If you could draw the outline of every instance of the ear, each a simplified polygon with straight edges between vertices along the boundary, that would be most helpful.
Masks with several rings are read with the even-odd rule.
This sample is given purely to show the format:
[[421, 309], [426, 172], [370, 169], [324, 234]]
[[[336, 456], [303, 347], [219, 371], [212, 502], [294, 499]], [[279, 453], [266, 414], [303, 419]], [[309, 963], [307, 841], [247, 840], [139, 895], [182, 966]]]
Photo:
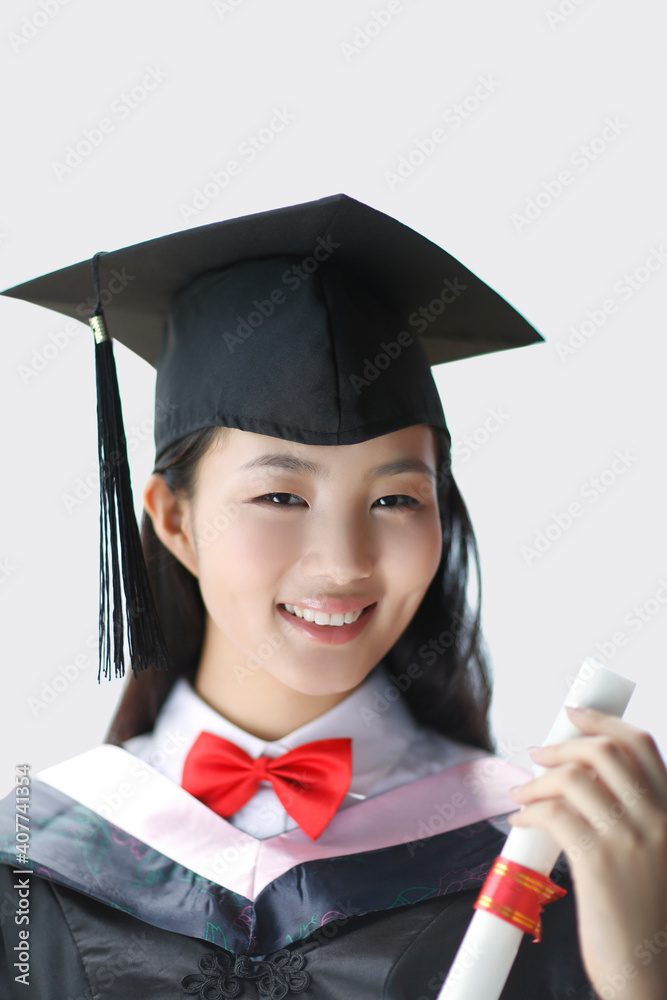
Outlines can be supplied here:
[[147, 481], [143, 491], [144, 508], [151, 519], [155, 533], [164, 546], [194, 575], [198, 577], [198, 565], [197, 554], [193, 542], [189, 524], [190, 507], [186, 502], [177, 498], [169, 488], [163, 476], [158, 473], [152, 473]]

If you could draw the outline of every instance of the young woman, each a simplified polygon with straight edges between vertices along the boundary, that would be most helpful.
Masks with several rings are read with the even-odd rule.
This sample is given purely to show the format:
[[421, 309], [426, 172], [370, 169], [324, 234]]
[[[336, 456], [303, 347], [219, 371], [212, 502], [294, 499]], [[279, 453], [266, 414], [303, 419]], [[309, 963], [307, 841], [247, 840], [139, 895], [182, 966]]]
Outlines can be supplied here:
[[[143, 493], [142, 542], [150, 587], [143, 590], [127, 515], [127, 464], [120, 443], [107, 341], [98, 341], [98, 382], [103, 492], [102, 664], [122, 658], [117, 616], [111, 629], [108, 589], [117, 605], [122, 570], [134, 677], [130, 678], [105, 745], [20, 783], [2, 811], [0, 996], [48, 999], [178, 997], [435, 998], [451, 966], [477, 896], [511, 823], [548, 830], [564, 852], [551, 877], [567, 894], [545, 908], [541, 943], [525, 938], [502, 996], [658, 999], [667, 991], [667, 771], [650, 735], [595, 711], [572, 716], [583, 737], [534, 755], [548, 772], [526, 784], [525, 772], [493, 756], [488, 724], [489, 684], [476, 610], [466, 608], [467, 569], [477, 550], [468, 515], [451, 473], [449, 436], [429, 363], [538, 340], [526, 321], [458, 262], [404, 226], [342, 195], [171, 236], [96, 259], [93, 272], [98, 307], [119, 273], [133, 276], [105, 308], [109, 331], [156, 365], [156, 465]], [[10, 291], [74, 315], [92, 291], [88, 262]], [[23, 787], [30, 795], [30, 850], [16, 836]], [[165, 654], [167, 670], [141, 669]]]

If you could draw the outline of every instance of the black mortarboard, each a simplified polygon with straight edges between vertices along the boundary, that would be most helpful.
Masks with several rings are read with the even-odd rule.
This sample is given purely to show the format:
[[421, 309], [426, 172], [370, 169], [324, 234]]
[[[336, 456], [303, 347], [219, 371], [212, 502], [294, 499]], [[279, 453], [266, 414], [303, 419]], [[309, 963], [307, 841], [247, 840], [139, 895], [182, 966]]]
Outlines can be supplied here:
[[101, 495], [100, 664], [110, 676], [109, 595], [112, 591], [115, 674], [124, 674], [120, 582], [123, 578], [132, 670], [165, 663], [164, 646], [146, 574], [133, 505], [111, 337], [121, 342], [157, 368], [155, 436], [157, 455], [181, 437], [204, 426], [224, 425], [308, 444], [352, 444], [422, 422], [448, 431], [430, 365], [538, 342], [543, 339], [515, 309], [443, 249], [393, 218], [342, 194], [179, 232], [104, 254], [13, 287], [3, 293], [89, 322], [95, 331]]

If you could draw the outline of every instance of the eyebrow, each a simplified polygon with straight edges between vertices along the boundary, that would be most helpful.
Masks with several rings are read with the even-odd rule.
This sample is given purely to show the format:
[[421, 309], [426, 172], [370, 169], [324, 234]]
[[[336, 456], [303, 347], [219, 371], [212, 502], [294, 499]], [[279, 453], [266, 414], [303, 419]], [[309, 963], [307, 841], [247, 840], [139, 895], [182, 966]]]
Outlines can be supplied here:
[[[280, 453], [261, 455], [250, 461], [238, 467], [233, 471], [240, 472], [255, 468], [273, 468], [282, 470], [313, 475], [328, 479], [332, 476], [331, 472], [318, 463], [311, 462]], [[416, 472], [428, 475], [431, 479], [436, 480], [435, 471], [422, 460], [414, 458], [406, 458], [374, 466], [367, 471], [366, 478], [397, 475], [408, 472]]]

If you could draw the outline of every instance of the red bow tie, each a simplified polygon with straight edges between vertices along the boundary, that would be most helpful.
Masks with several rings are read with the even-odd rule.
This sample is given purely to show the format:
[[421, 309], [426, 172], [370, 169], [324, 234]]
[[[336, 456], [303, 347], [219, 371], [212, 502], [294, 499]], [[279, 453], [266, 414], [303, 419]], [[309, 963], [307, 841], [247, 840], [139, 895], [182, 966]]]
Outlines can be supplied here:
[[349, 787], [351, 776], [351, 739], [345, 738], [320, 740], [304, 744], [287, 752], [275, 759], [264, 756], [255, 759], [233, 743], [204, 730], [198, 736], [185, 759], [181, 784], [183, 788], [224, 818], [234, 815], [255, 793], [261, 781], [270, 781], [278, 798], [287, 812], [311, 839], [316, 839], [331, 820]]

